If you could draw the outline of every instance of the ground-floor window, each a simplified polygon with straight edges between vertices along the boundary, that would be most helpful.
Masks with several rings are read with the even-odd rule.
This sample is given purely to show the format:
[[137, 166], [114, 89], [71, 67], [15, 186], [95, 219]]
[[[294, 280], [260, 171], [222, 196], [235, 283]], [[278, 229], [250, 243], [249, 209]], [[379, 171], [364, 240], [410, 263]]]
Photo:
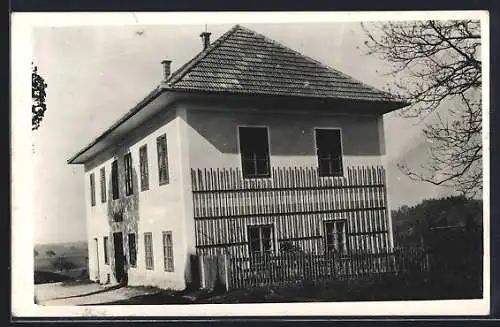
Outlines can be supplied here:
[[254, 257], [272, 253], [274, 248], [273, 243], [273, 225], [257, 225], [255, 226], [248, 226], [249, 253], [251, 257]]
[[103, 240], [104, 258], [104, 262], [105, 264], [109, 264], [109, 245], [108, 237], [106, 236], [104, 236]]
[[136, 238], [136, 234], [134, 233], [129, 233], [128, 236], [129, 257], [129, 263], [131, 267], [136, 267], [137, 261], [137, 255]]
[[172, 233], [171, 231], [170, 231], [167, 231], [163, 232], [163, 243], [164, 265], [164, 270], [168, 272], [173, 272], [174, 270], [173, 246]]
[[144, 235], [145, 255], [145, 259], [146, 269], [153, 270], [154, 268], [153, 250], [152, 233], [147, 231]]
[[334, 252], [347, 253], [346, 220], [331, 220], [324, 222], [325, 230], [325, 234], [326, 250], [329, 252]]

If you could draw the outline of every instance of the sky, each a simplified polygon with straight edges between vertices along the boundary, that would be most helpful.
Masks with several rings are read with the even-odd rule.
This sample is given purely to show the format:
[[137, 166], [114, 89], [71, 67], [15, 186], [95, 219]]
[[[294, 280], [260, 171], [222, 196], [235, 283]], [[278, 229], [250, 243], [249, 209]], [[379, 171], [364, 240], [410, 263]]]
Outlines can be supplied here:
[[[213, 41], [233, 26], [229, 24], [219, 25], [162, 25], [150, 26], [138, 25], [126, 26], [37, 27], [33, 33], [33, 60], [48, 85], [46, 102], [48, 109], [39, 129], [33, 133], [33, 158], [35, 165], [35, 243], [51, 243], [86, 240], [83, 166], [68, 165], [66, 161], [146, 96], [163, 79], [161, 61], [165, 59], [172, 60], [172, 72], [201, 51], [202, 43], [199, 34], [207, 28]], [[380, 88], [391, 82], [391, 77], [382, 74], [388, 70], [387, 64], [362, 52], [362, 47], [365, 37], [358, 23], [240, 24], [341, 71], [367, 84]], [[400, 117], [397, 112], [384, 115], [385, 134], [387, 150], [389, 184], [388, 189], [391, 208], [395, 209], [402, 205], [413, 205], [427, 198], [439, 197], [447, 193], [446, 189], [426, 183], [412, 181], [395, 167], [396, 162], [409, 159], [414, 162], [425, 159], [427, 148], [421, 132], [424, 123]]]

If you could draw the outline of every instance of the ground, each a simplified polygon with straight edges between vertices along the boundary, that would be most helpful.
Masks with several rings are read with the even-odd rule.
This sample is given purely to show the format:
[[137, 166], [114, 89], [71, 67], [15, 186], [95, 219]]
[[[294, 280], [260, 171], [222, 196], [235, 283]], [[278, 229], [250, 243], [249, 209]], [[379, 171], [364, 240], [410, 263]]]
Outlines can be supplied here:
[[466, 299], [481, 298], [481, 288], [477, 279], [473, 278], [473, 282], [466, 282], [465, 279], [455, 280], [448, 277], [444, 280], [420, 275], [413, 279], [403, 278], [388, 278], [376, 280], [359, 281], [346, 283], [341, 281], [325, 284], [300, 284], [283, 287], [257, 287], [241, 290], [232, 290], [228, 292], [203, 290], [193, 291], [179, 291], [163, 290], [151, 287], [105, 286], [88, 281], [68, 281], [35, 285], [35, 296], [39, 305], [89, 305], [130, 304], [143, 305], [220, 303], [265, 303], [306, 302], [361, 301], [417, 300], [452, 299]]
[[137, 296], [145, 296], [150, 295], [151, 291], [147, 288], [138, 288], [100, 285], [92, 282], [78, 283], [56, 282], [58, 283], [51, 283], [35, 285], [35, 297], [38, 305], [94, 305], [105, 304], [116, 301], [121, 301], [133, 298]]

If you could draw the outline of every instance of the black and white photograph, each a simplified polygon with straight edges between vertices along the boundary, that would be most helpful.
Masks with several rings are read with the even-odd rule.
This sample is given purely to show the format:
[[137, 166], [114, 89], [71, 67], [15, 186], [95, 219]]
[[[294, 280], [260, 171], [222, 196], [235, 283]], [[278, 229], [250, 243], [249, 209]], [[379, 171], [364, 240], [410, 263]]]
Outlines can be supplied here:
[[[18, 50], [13, 69], [13, 245], [13, 282], [19, 291], [12, 294], [18, 313], [37, 316], [94, 315], [153, 315], [308, 314], [363, 315], [488, 314], [489, 284], [488, 84], [488, 16], [486, 12], [455, 12], [315, 14], [256, 13], [238, 14], [137, 13], [23, 14], [13, 17], [13, 54]], [[27, 104], [32, 101], [32, 126], [29, 130]], [[31, 74], [32, 94], [29, 100], [27, 73]]]

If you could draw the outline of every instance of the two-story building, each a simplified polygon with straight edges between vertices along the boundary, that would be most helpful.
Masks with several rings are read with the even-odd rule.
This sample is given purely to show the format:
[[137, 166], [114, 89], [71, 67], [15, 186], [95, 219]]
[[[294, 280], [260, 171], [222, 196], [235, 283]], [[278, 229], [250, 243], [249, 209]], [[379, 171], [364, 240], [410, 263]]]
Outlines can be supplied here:
[[85, 170], [90, 279], [99, 281], [128, 279], [129, 284], [182, 289], [191, 281], [190, 262], [193, 254], [213, 254], [223, 251], [234, 256], [250, 256], [279, 251], [290, 244], [309, 252], [362, 250], [376, 252], [392, 247], [390, 211], [387, 204], [386, 181], [383, 160], [385, 152], [383, 114], [404, 107], [406, 103], [237, 24], [213, 43], [209, 41], [210, 33], [202, 33], [203, 51], [171, 75], [169, 61], [163, 61], [165, 80], [132, 109], [92, 142], [67, 161], [71, 164], [83, 164]]

